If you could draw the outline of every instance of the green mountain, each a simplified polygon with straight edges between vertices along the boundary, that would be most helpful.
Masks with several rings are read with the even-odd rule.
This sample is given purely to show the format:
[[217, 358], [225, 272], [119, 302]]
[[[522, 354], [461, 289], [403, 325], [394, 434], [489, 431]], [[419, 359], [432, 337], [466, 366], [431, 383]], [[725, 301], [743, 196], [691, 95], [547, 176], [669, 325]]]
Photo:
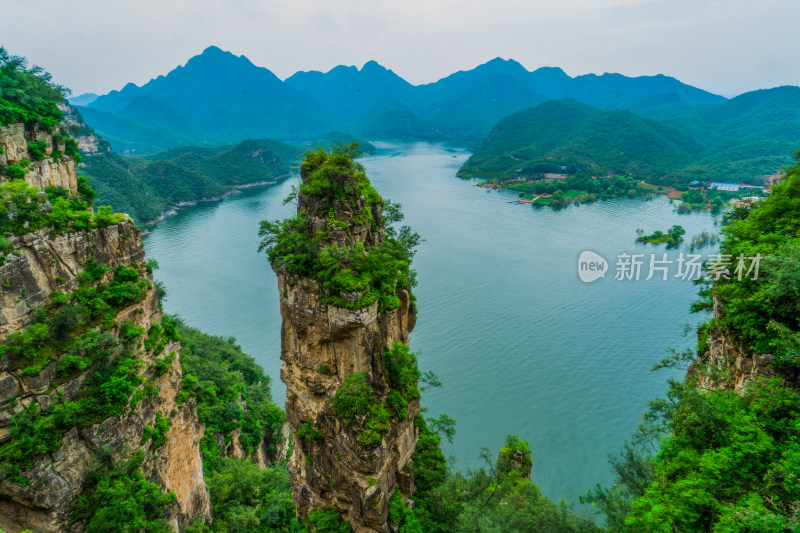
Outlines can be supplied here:
[[539, 165], [576, 165], [595, 172], [627, 173], [662, 184], [684, 183], [695, 179], [752, 182], [760, 176], [773, 173], [791, 163], [790, 154], [796, 150], [800, 133], [800, 87], [780, 87], [773, 89], [750, 92], [720, 103], [691, 106], [676, 98], [657, 96], [649, 99], [650, 107], [643, 106], [642, 116], [626, 111], [603, 111], [572, 101], [551, 101], [512, 115], [498, 122], [489, 137], [460, 170], [460, 176], [505, 180], [512, 178], [522, 169]]
[[626, 111], [615, 110], [603, 111], [573, 100], [553, 100], [511, 115], [496, 124], [487, 140], [470, 158], [459, 171], [460, 176], [504, 180], [515, 176], [524, 169], [540, 166], [575, 166], [597, 175], [631, 173], [638, 176], [653, 178], [663, 177], [671, 171], [689, 164], [700, 152], [699, 144], [676, 128]]
[[703, 151], [699, 160], [688, 170], [699, 179], [714, 178], [747, 179], [762, 174], [770, 174], [792, 162], [790, 155], [797, 150], [800, 139], [800, 87], [786, 86], [771, 89], [749, 92], [716, 105], [705, 105], [677, 110], [667, 108], [655, 109], [645, 113], [691, 135], [702, 143]]

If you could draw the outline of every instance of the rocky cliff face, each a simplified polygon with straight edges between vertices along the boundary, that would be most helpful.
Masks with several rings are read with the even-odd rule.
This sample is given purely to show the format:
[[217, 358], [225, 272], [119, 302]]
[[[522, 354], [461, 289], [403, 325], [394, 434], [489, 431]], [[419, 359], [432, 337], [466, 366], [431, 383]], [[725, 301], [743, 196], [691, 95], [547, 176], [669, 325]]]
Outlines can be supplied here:
[[[419, 400], [412, 401], [404, 418], [393, 418], [390, 429], [376, 445], [365, 446], [358, 438], [358, 429], [335, 415], [331, 407], [331, 397], [341, 386], [346, 377], [355, 372], [363, 372], [378, 398], [385, 398], [390, 391], [383, 351], [396, 342], [407, 344], [416, 319], [410, 293], [402, 288], [396, 291], [401, 304], [393, 310], [381, 313], [378, 302], [360, 309], [349, 309], [326, 303], [325, 293], [318, 282], [308, 277], [290, 274], [277, 267], [282, 322], [281, 379], [286, 385], [286, 416], [292, 431], [294, 452], [289, 461], [294, 500], [299, 516], [306, 517], [313, 509], [334, 508], [351, 524], [356, 532], [389, 531], [387, 524], [390, 498], [397, 485], [406, 497], [412, 494], [414, 485], [409, 463], [418, 437], [412, 420], [419, 412]], [[366, 220], [382, 221], [381, 203], [368, 206], [364, 196], [340, 198], [311, 197], [300, 193], [298, 210], [308, 219], [313, 234], [322, 242], [348, 248], [362, 243], [367, 250], [383, 241], [385, 234], [382, 223], [370, 223]], [[366, 210], [371, 210], [371, 217], [357, 217]], [[303, 180], [308, 181], [307, 169], [303, 169]]]
[[[63, 142], [59, 143], [53, 135], [41, 130], [26, 126], [21, 123], [13, 123], [5, 127], [0, 127], [0, 165], [12, 165], [28, 161], [27, 172], [24, 179], [28, 184], [39, 189], [43, 189], [50, 185], [60, 186], [75, 194], [77, 190], [76, 166], [73, 158], [64, 154], [66, 148]], [[44, 141], [46, 158], [35, 162], [28, 145], [29, 141]], [[55, 150], [63, 155], [55, 159], [51, 158]]]
[[[182, 378], [177, 341], [156, 347], [144, 334], [132, 347], [142, 381], [133, 397], [147, 387], [149, 392], [131, 403], [122, 416], [114, 416], [85, 427], [73, 427], [62, 435], [60, 448], [39, 458], [32, 467], [21, 469], [14, 478], [0, 469], [0, 529], [13, 533], [27, 529], [43, 532], [82, 531], [86, 525], [83, 521], [73, 522], [73, 505], [77, 497], [84, 493], [87, 473], [97, 462], [101, 447], [115, 462], [131, 457], [139, 448], [145, 452], [141, 472], [165, 492], [173, 491], [177, 498], [165, 517], [177, 532], [198, 519], [210, 519], [211, 505], [204, 481], [199, 443], [205, 429], [197, 417], [193, 398], [178, 404]], [[153, 280], [144, 267], [145, 254], [138, 230], [131, 221], [89, 231], [54, 235], [47, 229], [9, 238], [14, 250], [0, 270], [0, 342], [5, 342], [10, 334], [23, 330], [35, 320], [38, 308], [51, 302], [54, 292], [68, 293], [77, 288], [86, 262], [92, 260], [112, 268], [118, 265], [133, 267], [142, 278]], [[0, 448], [13, 438], [13, 416], [34, 405], [44, 416], [57, 404], [68, 402], [85, 394], [93, 369], [67, 375], [59, 371], [59, 361], [54, 360], [38, 373], [32, 374], [15, 365], [0, 350]], [[116, 325], [126, 322], [148, 332], [162, 320], [156, 288], [151, 285], [143, 299], [118, 311], [114, 319]], [[16, 161], [25, 154], [23, 130], [12, 128], [0, 131], [0, 145], [5, 146], [6, 161]], [[74, 163], [70, 160], [49, 163], [62, 169], [59, 180], [46, 181], [75, 191]], [[171, 420], [165, 443], [158, 445], [143, 437], [162, 417]], [[29, 183], [41, 186], [44, 174], [37, 174]], [[104, 330], [118, 336], [121, 329], [113, 326]], [[164, 368], [157, 371], [157, 360]], [[46, 162], [37, 168], [47, 168]]]
[[[712, 325], [708, 331], [708, 335], [704, 338], [708, 349], [703, 353], [699, 354], [698, 359], [689, 370], [689, 378], [695, 380], [699, 387], [708, 390], [718, 389], [727, 390], [735, 390], [741, 394], [754, 379], [763, 378], [777, 377], [777, 373], [772, 368], [773, 355], [754, 353], [726, 331]], [[713, 316], [718, 319], [724, 311], [724, 304], [718, 297], [714, 297], [713, 304]]]

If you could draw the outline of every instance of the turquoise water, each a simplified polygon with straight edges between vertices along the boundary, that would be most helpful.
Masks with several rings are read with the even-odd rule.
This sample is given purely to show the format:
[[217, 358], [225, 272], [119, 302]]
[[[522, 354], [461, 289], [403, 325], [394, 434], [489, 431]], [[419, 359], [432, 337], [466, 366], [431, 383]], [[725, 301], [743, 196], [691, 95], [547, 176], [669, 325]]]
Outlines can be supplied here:
[[[679, 215], [665, 198], [645, 201], [618, 199], [559, 210], [507, 203], [517, 196], [508, 192], [487, 191], [454, 176], [469, 153], [439, 145], [419, 144], [380, 144], [378, 154], [363, 161], [373, 182], [383, 196], [403, 204], [407, 222], [425, 238], [415, 260], [419, 317], [411, 342], [424, 370], [435, 371], [445, 387], [425, 392], [424, 401], [433, 416], [445, 412], [458, 421], [456, 440], [444, 449], [464, 468], [477, 466], [481, 446], [498, 451], [507, 432], [517, 434], [530, 442], [534, 457], [533, 477], [548, 496], [574, 500], [586, 489], [610, 479], [606, 456], [617, 451], [623, 439], [633, 430], [648, 401], [663, 394], [666, 379], [680, 373], [649, 372], [668, 347], [684, 349], [695, 341], [683, 336], [684, 325], [699, 320], [687, 311], [697, 291], [691, 282], [677, 279], [645, 281], [648, 256], [639, 282], [614, 280], [617, 253], [664, 253], [664, 248], [634, 244], [637, 227], [650, 232], [681, 223], [689, 236], [716, 229], [709, 213]], [[160, 261], [157, 277], [168, 286], [167, 311], [180, 314], [188, 323], [211, 333], [234, 337], [273, 377], [273, 396], [282, 404], [285, 390], [279, 380], [280, 321], [276, 280], [263, 255], [257, 253], [259, 220], [288, 217], [294, 207], [281, 205], [296, 177], [270, 187], [248, 189], [221, 202], [187, 208], [157, 225], [144, 240], [148, 255]], [[606, 277], [588, 285], [578, 280], [577, 257], [586, 248], [602, 255], [611, 263]]]

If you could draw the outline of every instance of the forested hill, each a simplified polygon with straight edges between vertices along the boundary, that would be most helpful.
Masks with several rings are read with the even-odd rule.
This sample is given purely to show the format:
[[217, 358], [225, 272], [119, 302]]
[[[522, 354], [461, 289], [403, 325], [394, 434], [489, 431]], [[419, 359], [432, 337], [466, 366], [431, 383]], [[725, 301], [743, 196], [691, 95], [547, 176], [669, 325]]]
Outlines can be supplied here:
[[691, 107], [681, 104], [667, 104], [649, 111], [650, 119], [627, 111], [604, 111], [573, 101], [547, 102], [506, 117], [494, 126], [486, 140], [460, 170], [459, 176], [504, 180], [515, 178], [527, 168], [541, 166], [556, 167], [574, 165], [592, 174], [631, 174], [638, 178], [661, 184], [677, 184], [694, 180], [751, 181], [761, 175], [771, 174], [790, 163], [800, 137], [800, 87], [781, 87], [775, 89], [751, 92], [721, 103]]
[[336, 129], [374, 138], [451, 140], [472, 143], [484, 137], [493, 124], [506, 115], [550, 99], [572, 98], [606, 109], [659, 107], [665, 102], [688, 106], [721, 102], [725, 99], [666, 76], [627, 77], [619, 74], [589, 75], [570, 77], [559, 68], [541, 68], [530, 72], [513, 60], [494, 59], [471, 70], [457, 72], [434, 83], [415, 86], [372, 60], [361, 68], [340, 66], [326, 72], [299, 72], [283, 81], [265, 68], [213, 46], [167, 74], [153, 79], [141, 87], [133, 84], [94, 99], [89, 96], [75, 98], [88, 122], [113, 144], [117, 151], [144, 154], [182, 145], [234, 143], [247, 138], [273, 138], [293, 142], [315, 140], [328, 131]]
[[98, 203], [111, 205], [115, 210], [128, 213], [138, 222], [148, 222], [156, 219], [165, 211], [179, 204], [220, 197], [235, 187], [247, 184], [272, 181], [288, 176], [297, 170], [304, 148], [289, 145], [273, 140], [245, 140], [236, 145], [216, 148], [188, 146], [156, 153], [146, 157], [126, 156], [111, 152], [105, 152], [86, 155], [79, 171], [90, 178], [90, 183], [98, 192]]
[[516, 113], [500, 121], [493, 129], [487, 141], [470, 158], [458, 173], [462, 176], [502, 180], [517, 176], [517, 170], [544, 165], [554, 166], [573, 165], [601, 175], [610, 172], [617, 174], [629, 173], [651, 177], [662, 176], [675, 169], [688, 165], [700, 152], [699, 144], [679, 130], [654, 120], [644, 118], [627, 111], [602, 111], [573, 100], [548, 102]]

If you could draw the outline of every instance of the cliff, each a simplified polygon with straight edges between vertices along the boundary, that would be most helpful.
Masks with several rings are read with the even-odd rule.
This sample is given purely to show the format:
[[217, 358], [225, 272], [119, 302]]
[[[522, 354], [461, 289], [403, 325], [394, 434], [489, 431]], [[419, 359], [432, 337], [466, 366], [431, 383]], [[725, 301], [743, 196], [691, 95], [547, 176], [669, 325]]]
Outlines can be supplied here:
[[713, 308], [712, 315], [713, 319], [708, 327], [700, 330], [699, 335], [700, 344], [704, 349], [698, 353], [697, 359], [688, 370], [687, 377], [699, 387], [706, 390], [734, 390], [741, 394], [745, 392], [750, 384], [756, 379], [781, 377], [786, 386], [797, 386], [800, 382], [800, 372], [789, 369], [783, 372], [777, 372], [773, 367], [774, 354], [757, 352], [750, 348], [739, 338], [724, 327], [715, 322], [723, 317], [725, 304], [720, 297], [713, 297], [712, 302]]
[[[176, 338], [163, 318], [158, 295], [137, 227], [129, 220], [118, 218], [116, 224], [95, 220], [93, 228], [81, 231], [55, 231], [52, 227], [5, 235], [11, 250], [0, 267], [0, 488], [0, 529], [12, 533], [31, 528], [38, 532], [84, 531], [102, 507], [103, 477], [120, 475], [119, 465], [134, 465], [123, 474], [162, 494], [157, 511], [147, 510], [148, 520], [160, 520], [177, 532], [198, 519], [210, 520], [211, 504], [203, 477], [203, 464], [199, 444], [205, 429], [196, 416], [194, 398], [179, 399], [183, 380]], [[57, 185], [74, 194], [78, 189], [74, 159], [65, 156], [31, 163], [25, 181], [36, 188]], [[14, 124], [0, 131], [3, 163], [17, 164], [30, 156], [27, 140], [45, 140], [48, 155], [62, 148], [52, 136]]]
[[59, 134], [52, 134], [38, 128], [20, 123], [13, 123], [4, 127], [0, 126], [0, 169], [15, 165], [26, 171], [24, 178], [28, 184], [41, 190], [51, 185], [60, 186], [75, 194], [77, 190], [76, 161], [74, 156], [68, 155], [67, 139]]
[[[417, 319], [407, 278], [377, 286], [377, 273], [368, 274], [367, 258], [397, 241], [386, 236], [382, 202], [367, 181], [362, 168], [345, 156], [318, 152], [308, 158], [301, 171], [303, 182], [298, 195], [298, 218], [288, 225], [295, 228], [276, 237], [269, 255], [278, 278], [282, 324], [281, 347], [281, 379], [286, 385], [286, 416], [292, 432], [294, 451], [289, 460], [293, 498], [299, 517], [308, 518], [316, 509], [336, 509], [356, 532], [388, 531], [389, 500], [397, 486], [406, 498], [415, 491], [411, 463], [418, 435], [413, 421], [419, 410], [416, 363], [406, 346]], [[296, 229], [294, 236], [305, 239], [317, 261], [303, 271], [282, 249]], [[414, 378], [403, 383], [398, 376], [402, 365]]]

